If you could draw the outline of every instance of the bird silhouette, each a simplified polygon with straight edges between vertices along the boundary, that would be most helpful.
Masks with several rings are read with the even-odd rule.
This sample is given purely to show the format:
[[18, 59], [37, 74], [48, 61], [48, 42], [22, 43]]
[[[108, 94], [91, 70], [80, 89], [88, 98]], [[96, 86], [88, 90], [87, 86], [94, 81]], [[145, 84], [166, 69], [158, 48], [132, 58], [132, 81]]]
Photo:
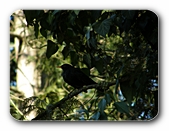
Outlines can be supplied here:
[[[88, 86], [86, 85], [98, 84], [91, 79], [78, 68], [75, 68], [69, 64], [64, 64], [58, 67], [61, 68], [62, 68], [63, 72], [62, 71], [62, 76], [65, 82], [77, 89], [81, 88], [85, 85]], [[85, 92], [87, 92], [86, 90]]]

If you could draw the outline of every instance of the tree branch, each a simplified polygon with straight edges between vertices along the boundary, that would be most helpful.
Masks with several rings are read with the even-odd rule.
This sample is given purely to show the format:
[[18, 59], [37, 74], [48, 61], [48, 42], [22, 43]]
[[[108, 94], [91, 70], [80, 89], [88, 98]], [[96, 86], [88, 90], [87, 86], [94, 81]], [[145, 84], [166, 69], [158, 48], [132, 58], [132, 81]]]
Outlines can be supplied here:
[[23, 37], [22, 36], [12, 32], [10, 32], [10, 37], [16, 37], [20, 40], [23, 40]]
[[[31, 120], [42, 120], [40, 119], [44, 117], [47, 116], [48, 110], [53, 110], [58, 107], [60, 107], [60, 105], [69, 99], [70, 99], [75, 96], [82, 92], [87, 90], [90, 89], [95, 88], [99, 90], [99, 89], [102, 90], [103, 90], [103, 87], [107, 88], [111, 86], [116, 84], [116, 81], [112, 82], [111, 82], [104, 86], [100, 84], [96, 84], [85, 86], [84, 86], [81, 88], [72, 92], [71, 92], [66, 96], [62, 99], [56, 103], [52, 105], [50, 103], [50, 107], [48, 108], [47, 106], [47, 108], [44, 112], [40, 114], [36, 117], [33, 119]], [[120, 82], [123, 82], [129, 79], [127, 78], [123, 78], [125, 79], [120, 80]]]

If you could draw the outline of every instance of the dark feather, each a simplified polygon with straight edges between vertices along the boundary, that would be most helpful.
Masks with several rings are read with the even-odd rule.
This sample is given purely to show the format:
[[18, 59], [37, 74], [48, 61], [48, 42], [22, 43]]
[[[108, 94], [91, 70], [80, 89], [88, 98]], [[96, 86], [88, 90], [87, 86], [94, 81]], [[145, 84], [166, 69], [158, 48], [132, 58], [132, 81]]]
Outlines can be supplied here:
[[62, 70], [63, 70], [62, 74], [64, 81], [75, 88], [81, 88], [85, 85], [89, 85], [96, 84], [96, 82], [95, 82], [91, 79], [78, 68], [74, 68], [74, 67], [68, 64], [65, 64], [61, 66]]

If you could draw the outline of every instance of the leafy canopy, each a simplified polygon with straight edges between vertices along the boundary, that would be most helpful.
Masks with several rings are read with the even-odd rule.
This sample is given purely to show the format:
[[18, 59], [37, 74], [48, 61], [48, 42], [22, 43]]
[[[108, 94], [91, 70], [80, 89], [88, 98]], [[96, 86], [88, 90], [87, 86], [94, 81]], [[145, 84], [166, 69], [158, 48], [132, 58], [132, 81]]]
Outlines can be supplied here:
[[[46, 67], [51, 65], [51, 70], [54, 70], [49, 75], [52, 79], [57, 71], [53, 65], [64, 63], [70, 63], [74, 66], [79, 67], [89, 76], [90, 75], [99, 85], [104, 91], [102, 92], [95, 92], [96, 87], [90, 88], [88, 93], [77, 96], [76, 91], [75, 93], [77, 97], [73, 96], [69, 98], [66, 93], [62, 102], [58, 104], [59, 99], [56, 99], [59, 93], [54, 91], [49, 93], [40, 100], [37, 97], [36, 101], [45, 101], [46, 105], [35, 104], [39, 112], [37, 119], [75, 120], [125, 120], [152, 119], [157, 115], [158, 109], [158, 18], [153, 12], [146, 10], [44, 10], [24, 10], [24, 12], [28, 27], [33, 27], [35, 39], [39, 40], [42, 36], [47, 46], [38, 50], [45, 50], [45, 56], [38, 58], [41, 62], [45, 59], [43, 63], [45, 66], [41, 71], [47, 72]], [[50, 104], [53, 104], [50, 112], [47, 113]], [[45, 65], [45, 61], [49, 61], [49, 65]], [[61, 82], [57, 87], [57, 88], [61, 88]], [[55, 83], [57, 79], [53, 79], [53, 83]], [[68, 89], [66, 84], [64, 88]]]

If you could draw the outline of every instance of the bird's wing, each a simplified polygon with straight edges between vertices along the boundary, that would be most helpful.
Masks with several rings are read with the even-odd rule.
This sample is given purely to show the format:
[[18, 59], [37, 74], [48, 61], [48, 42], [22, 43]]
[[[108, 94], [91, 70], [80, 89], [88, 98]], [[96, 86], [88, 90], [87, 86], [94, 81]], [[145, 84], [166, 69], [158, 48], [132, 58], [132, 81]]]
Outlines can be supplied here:
[[77, 73], [73, 74], [76, 76], [74, 76], [77, 80], [78, 81], [83, 82], [80, 84], [84, 85], [88, 85], [95, 84], [97, 83], [95, 82], [85, 74], [79, 69], [77, 68], [75, 68], [75, 72]]

